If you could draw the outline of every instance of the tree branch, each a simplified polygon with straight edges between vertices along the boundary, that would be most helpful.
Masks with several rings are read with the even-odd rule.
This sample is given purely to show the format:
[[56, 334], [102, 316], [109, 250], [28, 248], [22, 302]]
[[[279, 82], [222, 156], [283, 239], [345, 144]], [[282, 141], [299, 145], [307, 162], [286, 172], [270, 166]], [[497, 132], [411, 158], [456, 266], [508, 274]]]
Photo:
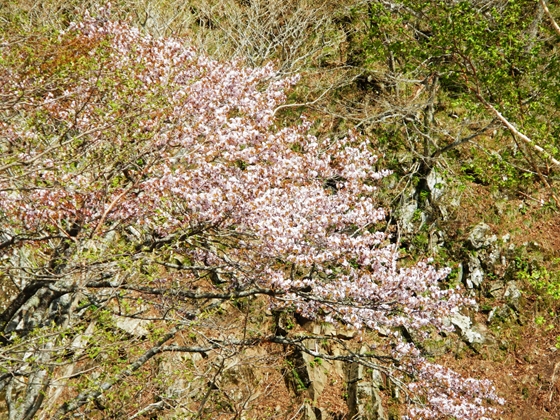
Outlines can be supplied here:
[[[197, 292], [186, 290], [174, 290], [167, 288], [156, 288], [123, 284], [118, 286], [118, 288], [156, 295], [171, 295], [193, 299], [218, 299], [227, 300], [258, 295], [279, 296], [284, 295], [286, 292], [265, 288], [258, 288], [236, 291], [225, 293], [203, 292]], [[94, 288], [115, 288], [115, 285], [108, 281], [99, 281], [97, 282], [89, 282], [85, 287]]]
[[53, 419], [61, 419], [67, 414], [76, 410], [88, 402], [96, 399], [118, 382], [130, 375], [159, 353], [170, 351], [205, 353], [217, 347], [217, 345], [213, 345], [205, 348], [199, 347], [188, 347], [172, 345], [170, 346], [164, 346], [165, 343], [173, 338], [181, 328], [176, 326], [168, 333], [153, 347], [146, 352], [125, 370], [111, 379], [101, 384], [94, 390], [89, 389], [81, 393], [73, 399], [64, 403], [56, 412]]
[[534, 149], [542, 154], [547, 158], [555, 165], [560, 166], [560, 162], [553, 157], [544, 149], [540, 146], [534, 143], [529, 137], [522, 133], [510, 122], [493, 106], [489, 103], [478, 93], [477, 94], [479, 99], [497, 118], [499, 120], [509, 129], [512, 134], [520, 138]]
[[560, 34], [560, 27], [555, 20], [547, 6], [545, 0], [540, 0], [540, 3], [543, 8], [553, 27], [559, 36]]

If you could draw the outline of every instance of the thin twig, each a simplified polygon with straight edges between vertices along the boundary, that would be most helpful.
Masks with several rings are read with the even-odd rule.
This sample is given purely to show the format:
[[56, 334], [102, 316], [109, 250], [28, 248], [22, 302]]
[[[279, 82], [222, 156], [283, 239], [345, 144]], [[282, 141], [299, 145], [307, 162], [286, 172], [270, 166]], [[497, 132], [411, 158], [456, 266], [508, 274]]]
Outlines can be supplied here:
[[556, 22], [550, 11], [547, 6], [545, 0], [540, 0], [540, 3], [543, 8], [553, 27], [557, 33], [559, 36], [560, 34], [560, 27]]
[[520, 138], [534, 149], [542, 154], [551, 161], [554, 165], [560, 166], [560, 162], [553, 157], [544, 149], [527, 136], [519, 131], [514, 125], [510, 122], [493, 106], [489, 103], [479, 94], [477, 94], [479, 99], [512, 133]]

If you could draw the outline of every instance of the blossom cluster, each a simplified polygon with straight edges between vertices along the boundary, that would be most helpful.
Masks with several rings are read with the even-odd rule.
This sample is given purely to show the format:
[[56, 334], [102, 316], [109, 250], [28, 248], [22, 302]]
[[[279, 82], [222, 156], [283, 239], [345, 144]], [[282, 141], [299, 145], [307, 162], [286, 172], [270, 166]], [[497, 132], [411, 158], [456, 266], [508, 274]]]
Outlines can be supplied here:
[[453, 418], [459, 420], [466, 420], [473, 419], [488, 420], [489, 416], [498, 412], [498, 408], [486, 406], [485, 402], [492, 402], [499, 405], [505, 404], [505, 400], [497, 395], [496, 391], [491, 381], [467, 378], [448, 368], [428, 361], [423, 357], [415, 346], [410, 343], [401, 342], [395, 347], [394, 356], [401, 360], [403, 366], [408, 373], [414, 377], [413, 381], [408, 383], [407, 387], [413, 396], [421, 396], [423, 402], [412, 407], [409, 411], [410, 418], [432, 419], [447, 418]]
[[[86, 18], [59, 35], [60, 55], [46, 68], [14, 74], [3, 70], [0, 77], [10, 78], [14, 83], [0, 83], [5, 98], [26, 97], [14, 103], [11, 114], [0, 121], [1, 140], [0, 175], [0, 213], [8, 222], [11, 234], [68, 231], [69, 226], [79, 224], [83, 235], [100, 240], [111, 230], [130, 227], [162, 237], [183, 233], [194, 238], [177, 245], [177, 252], [196, 262], [223, 267], [233, 288], [256, 286], [274, 290], [281, 299], [271, 299], [271, 306], [293, 308], [303, 315], [385, 332], [399, 326], [421, 331], [429, 327], [446, 328], [443, 320], [470, 302], [457, 289], [443, 289], [441, 282], [448, 273], [424, 262], [408, 268], [397, 267], [398, 251], [385, 234], [372, 228], [386, 217], [376, 198], [376, 181], [389, 173], [376, 170], [377, 158], [367, 140], [350, 131], [345, 139], [320, 141], [310, 133], [312, 124], [305, 120], [293, 127], [278, 127], [274, 110], [286, 100], [285, 90], [298, 79], [279, 79], [272, 66], [246, 68], [235, 62], [217, 62], [174, 39], [158, 39], [145, 35], [123, 22]], [[429, 406], [411, 413], [425, 419], [435, 412], [466, 419], [482, 418], [485, 410], [476, 390], [488, 387], [485, 382], [462, 379], [437, 366], [424, 363], [417, 383], [410, 388], [426, 393]], [[441, 394], [423, 385], [435, 380], [445, 385]], [[442, 405], [441, 395], [452, 396]], [[496, 399], [488, 391], [483, 398]]]

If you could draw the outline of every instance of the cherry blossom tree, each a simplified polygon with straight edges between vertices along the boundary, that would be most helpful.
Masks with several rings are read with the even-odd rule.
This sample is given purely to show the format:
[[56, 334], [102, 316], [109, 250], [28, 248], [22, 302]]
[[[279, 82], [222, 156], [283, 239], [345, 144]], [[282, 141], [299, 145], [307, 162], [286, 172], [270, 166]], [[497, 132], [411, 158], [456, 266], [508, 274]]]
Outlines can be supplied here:
[[[298, 349], [318, 358], [358, 363], [382, 371], [402, 387], [412, 418], [482, 419], [493, 411], [485, 404], [500, 401], [489, 382], [466, 378], [424, 359], [420, 351], [401, 337], [403, 328], [423, 337], [434, 331], [447, 331], [446, 318], [473, 302], [443, 282], [449, 272], [424, 262], [408, 267], [398, 267], [398, 248], [376, 227], [386, 216], [376, 201], [376, 182], [388, 173], [377, 168], [377, 158], [367, 140], [350, 131], [345, 139], [320, 141], [309, 133], [312, 123], [303, 119], [299, 125], [283, 128], [275, 117], [275, 110], [286, 101], [285, 92], [298, 78], [280, 79], [271, 65], [249, 69], [236, 62], [216, 62], [174, 39], [155, 39], [124, 23], [88, 16], [56, 36], [34, 35], [21, 42], [3, 42], [0, 69], [0, 279], [8, 297], [0, 315], [0, 385], [10, 419], [63, 418], [77, 413], [89, 418], [117, 415], [138, 418], [151, 409], [177, 409], [177, 400], [164, 397], [149, 364], [162, 354], [198, 354], [215, 362], [199, 377], [206, 379], [193, 403], [182, 406], [193, 417], [200, 417], [209, 403], [210, 391], [227, 369], [226, 360], [242, 357], [245, 348], [268, 344]], [[303, 346], [303, 338], [256, 327], [245, 307], [263, 302], [265, 313], [295, 313], [304, 318], [375, 331], [384, 337], [383, 353], [331, 355]], [[114, 390], [136, 389], [135, 399], [145, 404], [114, 408], [108, 395]], [[232, 410], [246, 410], [252, 398], [237, 399], [225, 392]]]

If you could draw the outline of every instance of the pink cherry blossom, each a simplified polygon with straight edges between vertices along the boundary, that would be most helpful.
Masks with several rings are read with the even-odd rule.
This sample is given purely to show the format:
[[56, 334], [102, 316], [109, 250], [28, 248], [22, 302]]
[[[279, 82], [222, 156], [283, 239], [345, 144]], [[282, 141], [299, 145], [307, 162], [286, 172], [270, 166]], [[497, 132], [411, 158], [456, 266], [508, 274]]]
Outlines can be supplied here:
[[[125, 23], [87, 18], [59, 35], [62, 45], [83, 45], [90, 56], [99, 57], [99, 64], [64, 82], [63, 91], [54, 87], [48, 74], [1, 74], [13, 84], [1, 83], [6, 97], [17, 96], [20, 91], [36, 89], [40, 93], [14, 105], [11, 117], [0, 120], [3, 150], [12, 143], [18, 153], [0, 158], [0, 212], [12, 235], [64, 230], [73, 223], [81, 225], [80, 235], [101, 241], [109, 231], [129, 228], [162, 236], [187, 235], [178, 251], [194, 260], [222, 266], [233, 288], [256, 287], [274, 290], [269, 307], [293, 309], [304, 316], [385, 332], [402, 327], [422, 333], [431, 329], [448, 329], [444, 320], [463, 306], [474, 304], [457, 289], [447, 289], [441, 284], [449, 272], [424, 262], [404, 269], [397, 264], [398, 250], [387, 235], [372, 228], [386, 217], [376, 198], [376, 182], [390, 172], [375, 170], [377, 158], [368, 140], [351, 131], [343, 140], [320, 140], [310, 133], [312, 123], [304, 119], [297, 126], [281, 127], [273, 111], [286, 100], [285, 91], [299, 79], [279, 79], [272, 65], [251, 69], [234, 62], [217, 62], [175, 39], [158, 39], [145, 35]], [[414, 378], [408, 385], [411, 395], [424, 395], [423, 405], [412, 405], [410, 417], [431, 418], [483, 419], [489, 413], [484, 400], [501, 402], [489, 382], [466, 378], [423, 359], [415, 347], [390, 334], [398, 349], [395, 353]]]

